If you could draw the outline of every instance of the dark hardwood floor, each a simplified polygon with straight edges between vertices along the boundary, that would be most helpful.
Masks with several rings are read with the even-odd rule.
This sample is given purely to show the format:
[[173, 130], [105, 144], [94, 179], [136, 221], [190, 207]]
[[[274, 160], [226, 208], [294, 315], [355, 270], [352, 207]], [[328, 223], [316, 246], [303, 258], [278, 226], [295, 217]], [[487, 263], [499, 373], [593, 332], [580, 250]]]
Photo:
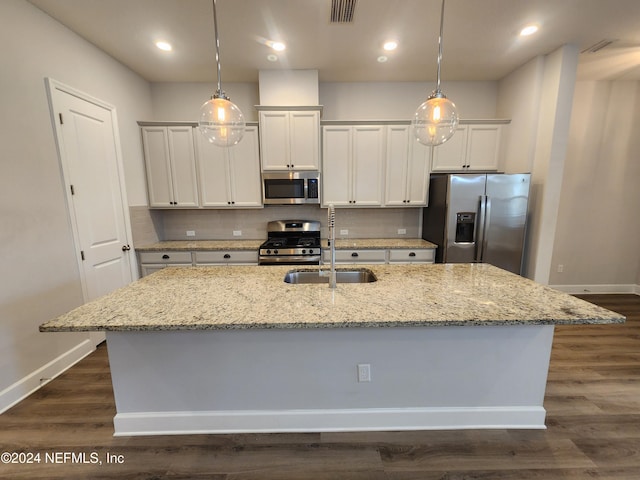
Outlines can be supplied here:
[[40, 463], [15, 464], [0, 463], [0, 478], [21, 479], [149, 479], [287, 480], [292, 479], [317, 480], [486, 480], [595, 479], [640, 480], [640, 295], [590, 295], [583, 298], [626, 315], [626, 324], [602, 326], [565, 326], [556, 328], [545, 403], [548, 429], [532, 431], [514, 430], [438, 431], [306, 434], [212, 435], [113, 438], [112, 420], [115, 412], [106, 350], [104, 346], [21, 403], [0, 416], [0, 452], [12, 452], [20, 460], [35, 460], [38, 453]]

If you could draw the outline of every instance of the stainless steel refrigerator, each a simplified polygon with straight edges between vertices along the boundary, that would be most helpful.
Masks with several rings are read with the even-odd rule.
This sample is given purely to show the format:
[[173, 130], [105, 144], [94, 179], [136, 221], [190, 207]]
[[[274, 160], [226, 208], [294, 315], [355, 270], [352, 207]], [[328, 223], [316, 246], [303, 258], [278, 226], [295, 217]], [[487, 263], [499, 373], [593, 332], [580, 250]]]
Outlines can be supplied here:
[[488, 263], [521, 275], [527, 217], [530, 182], [530, 174], [499, 174], [435, 174], [431, 176], [428, 207], [423, 208], [423, 238], [437, 245], [436, 256], [436, 263], [466, 263], [479, 262]]

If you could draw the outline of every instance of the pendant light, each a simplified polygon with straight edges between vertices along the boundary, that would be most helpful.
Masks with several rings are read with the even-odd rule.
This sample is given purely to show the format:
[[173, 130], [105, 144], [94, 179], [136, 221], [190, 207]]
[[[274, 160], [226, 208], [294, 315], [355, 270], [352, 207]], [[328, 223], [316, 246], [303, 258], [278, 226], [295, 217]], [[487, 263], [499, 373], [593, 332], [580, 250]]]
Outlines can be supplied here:
[[442, 1], [439, 42], [439, 48], [437, 62], [437, 82], [436, 89], [431, 93], [426, 101], [419, 106], [414, 115], [413, 123], [414, 129], [414, 133], [418, 141], [423, 144], [429, 146], [434, 146], [442, 144], [452, 137], [456, 130], [459, 120], [458, 114], [455, 104], [449, 100], [440, 89], [444, 11], [445, 0]]
[[201, 132], [211, 143], [223, 147], [228, 147], [237, 144], [242, 138], [244, 134], [245, 124], [244, 117], [240, 109], [234, 104], [230, 100], [222, 89], [221, 84], [221, 74], [218, 31], [216, 13], [216, 0], [213, 0], [213, 17], [215, 38], [217, 73], [217, 90], [209, 101], [205, 102], [200, 109], [200, 115], [198, 125]]

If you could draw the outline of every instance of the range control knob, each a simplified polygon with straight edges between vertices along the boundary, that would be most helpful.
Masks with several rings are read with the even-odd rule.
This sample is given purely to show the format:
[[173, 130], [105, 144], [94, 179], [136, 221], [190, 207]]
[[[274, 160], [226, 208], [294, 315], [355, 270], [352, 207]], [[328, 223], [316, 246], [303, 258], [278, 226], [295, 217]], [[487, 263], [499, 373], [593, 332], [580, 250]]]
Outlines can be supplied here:
[[275, 249], [273, 253], [277, 255], [278, 254], [278, 250], [276, 248], [276, 251]]
[[302, 253], [303, 255], [307, 253], [306, 250], [307, 249], [302, 249]]
[[269, 249], [267, 249], [266, 252], [266, 254], [271, 254], [271, 250]]

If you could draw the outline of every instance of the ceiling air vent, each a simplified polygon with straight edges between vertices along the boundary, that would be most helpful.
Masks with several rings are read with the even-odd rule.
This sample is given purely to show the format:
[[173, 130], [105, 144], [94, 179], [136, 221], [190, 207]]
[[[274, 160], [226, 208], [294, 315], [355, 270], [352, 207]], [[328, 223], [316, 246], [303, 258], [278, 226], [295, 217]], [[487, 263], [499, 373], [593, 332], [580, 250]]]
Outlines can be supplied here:
[[581, 53], [595, 53], [607, 47], [616, 41], [618, 41], [614, 39], [603, 39], [589, 47], [585, 48]]
[[357, 0], [332, 0], [331, 5], [331, 14], [330, 23], [352, 23], [354, 18], [354, 14]]

